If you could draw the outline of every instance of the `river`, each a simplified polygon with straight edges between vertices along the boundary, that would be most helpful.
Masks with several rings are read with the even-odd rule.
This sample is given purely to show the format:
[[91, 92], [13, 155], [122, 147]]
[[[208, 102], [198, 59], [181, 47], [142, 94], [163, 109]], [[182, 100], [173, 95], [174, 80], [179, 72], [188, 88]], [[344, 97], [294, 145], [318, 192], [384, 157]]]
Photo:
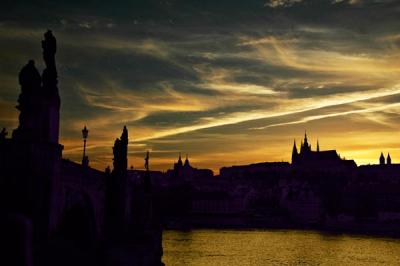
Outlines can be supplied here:
[[188, 265], [204, 266], [227, 265], [333, 265], [400, 265], [400, 239], [383, 238], [379, 237], [343, 235], [326, 234], [313, 231], [279, 230], [194, 230], [185, 232], [168, 230], [163, 233], [163, 246], [164, 252], [163, 261], [167, 266]]

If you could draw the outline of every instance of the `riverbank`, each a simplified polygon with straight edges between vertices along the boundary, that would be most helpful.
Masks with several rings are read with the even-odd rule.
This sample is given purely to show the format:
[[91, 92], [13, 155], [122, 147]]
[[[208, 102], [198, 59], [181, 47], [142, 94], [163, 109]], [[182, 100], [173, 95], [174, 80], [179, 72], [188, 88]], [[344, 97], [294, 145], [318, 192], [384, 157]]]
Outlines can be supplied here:
[[290, 230], [315, 230], [321, 232], [327, 232], [337, 234], [346, 234], [363, 235], [400, 238], [400, 223], [384, 223], [371, 220], [351, 220], [343, 221], [336, 219], [328, 219], [323, 223], [305, 224], [301, 224], [279, 217], [257, 217], [245, 215], [218, 215], [208, 216], [193, 215], [189, 217], [180, 217], [170, 218], [165, 227], [168, 230], [181, 230], [183, 231], [201, 229], [216, 229], [220, 230], [229, 229], [236, 229], [241, 230], [245, 229], [249, 230], [256, 229], [263, 229], [267, 230], [271, 229]]

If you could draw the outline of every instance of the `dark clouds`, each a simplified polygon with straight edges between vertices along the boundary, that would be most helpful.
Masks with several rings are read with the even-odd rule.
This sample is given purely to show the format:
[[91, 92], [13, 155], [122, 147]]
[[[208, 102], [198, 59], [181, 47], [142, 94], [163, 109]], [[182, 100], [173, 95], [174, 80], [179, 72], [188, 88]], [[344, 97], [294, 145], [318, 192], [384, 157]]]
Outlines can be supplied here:
[[[400, 2], [385, 0], [323, 0], [179, 1], [114, 1], [110, 3], [94, 1], [5, 1], [0, 12], [0, 123], [10, 128], [15, 127], [18, 113], [13, 109], [19, 92], [16, 75], [29, 58], [33, 58], [42, 70], [40, 43], [44, 30], [51, 27], [58, 40], [59, 48], [57, 56], [62, 100], [62, 139], [65, 146], [65, 156], [80, 161], [80, 129], [85, 123], [90, 129], [89, 151], [93, 165], [101, 168], [111, 162], [111, 146], [114, 138], [118, 136], [123, 125], [129, 125], [131, 145], [131, 163], [136, 165], [142, 152], [150, 148], [154, 153], [154, 166], [165, 169], [178, 151], [191, 153], [198, 165], [215, 169], [225, 164], [240, 163], [263, 160], [288, 160], [292, 138], [302, 133], [305, 128], [314, 129], [330, 148], [338, 147], [362, 163], [374, 158], [375, 148], [367, 147], [363, 150], [354, 150], [355, 145], [346, 145], [358, 134], [364, 135], [355, 141], [369, 141], [373, 131], [385, 136], [397, 131], [397, 102], [400, 85], [399, 45], [400, 41]], [[387, 143], [377, 143], [377, 148], [383, 146], [400, 156], [400, 151], [389, 138]], [[349, 141], [337, 142], [335, 134], [348, 134]], [[355, 126], [350, 128], [341, 126], [344, 121]]]

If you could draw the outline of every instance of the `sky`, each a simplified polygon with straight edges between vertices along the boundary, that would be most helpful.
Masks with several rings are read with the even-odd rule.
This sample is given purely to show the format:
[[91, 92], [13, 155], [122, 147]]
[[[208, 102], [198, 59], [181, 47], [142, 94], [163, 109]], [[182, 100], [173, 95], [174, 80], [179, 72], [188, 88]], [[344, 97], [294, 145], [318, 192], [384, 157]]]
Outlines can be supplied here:
[[145, 151], [151, 152], [150, 167], [155, 170], [170, 169], [180, 152], [184, 158], [188, 153], [192, 166], [213, 169], [217, 174], [219, 167], [269, 161], [290, 161], [293, 139], [299, 144], [306, 130], [313, 149], [318, 138], [322, 150], [336, 149], [342, 158], [355, 160], [357, 164], [377, 163], [381, 152], [390, 153], [394, 163], [400, 163], [400, 0], [248, 0], [244, 1], [222, 0], [193, 0], [101, 1], [13, 1], [5, 0], [0, 11], [0, 127], [6, 127], [10, 133], [18, 125], [18, 113], [15, 107], [20, 90], [17, 77], [20, 70], [30, 59], [34, 59], [39, 70], [44, 70], [40, 43], [46, 30], [51, 28], [58, 42], [57, 60], [61, 101], [61, 131], [60, 141], [64, 146], [63, 156], [77, 162], [81, 160], [83, 143], [81, 133], [84, 124], [89, 130], [87, 151], [92, 168], [103, 169], [112, 163], [112, 146], [115, 139], [120, 136], [124, 125], [129, 129], [128, 163], [135, 168], [143, 169]]

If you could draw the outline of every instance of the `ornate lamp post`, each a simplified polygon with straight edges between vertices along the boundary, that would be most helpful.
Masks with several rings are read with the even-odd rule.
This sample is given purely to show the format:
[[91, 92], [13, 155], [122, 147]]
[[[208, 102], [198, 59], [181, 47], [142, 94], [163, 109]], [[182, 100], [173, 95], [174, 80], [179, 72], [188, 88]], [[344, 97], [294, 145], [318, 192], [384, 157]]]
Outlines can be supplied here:
[[84, 143], [83, 152], [82, 165], [84, 166], [88, 166], [89, 163], [88, 156], [86, 156], [86, 143], [88, 136], [88, 130], [85, 125], [84, 128], [82, 130], [82, 135]]

